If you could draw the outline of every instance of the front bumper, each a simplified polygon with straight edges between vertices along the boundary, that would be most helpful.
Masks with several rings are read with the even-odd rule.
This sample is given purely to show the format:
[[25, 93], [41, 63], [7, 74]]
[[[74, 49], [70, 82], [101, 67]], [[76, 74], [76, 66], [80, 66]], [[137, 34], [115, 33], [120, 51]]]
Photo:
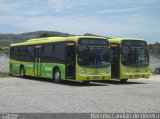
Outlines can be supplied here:
[[77, 73], [76, 78], [77, 81], [94, 81], [107, 80], [111, 79], [111, 73], [102, 75], [89, 75]]

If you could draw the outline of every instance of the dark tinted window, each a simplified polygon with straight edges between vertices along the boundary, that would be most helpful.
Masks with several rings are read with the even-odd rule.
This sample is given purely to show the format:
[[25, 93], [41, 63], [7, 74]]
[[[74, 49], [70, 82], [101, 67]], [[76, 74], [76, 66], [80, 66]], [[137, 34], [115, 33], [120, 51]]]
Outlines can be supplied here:
[[146, 41], [132, 40], [125, 40], [123, 41], [122, 42], [123, 47], [124, 46], [131, 47], [147, 47], [147, 42]]
[[55, 58], [60, 60], [64, 60], [65, 56], [65, 48], [64, 44], [55, 44], [54, 49], [54, 56]]
[[34, 56], [34, 51], [33, 46], [27, 46], [27, 55], [32, 56]]
[[20, 51], [19, 47], [15, 47], [14, 50], [14, 54], [20, 53], [18, 52]]
[[43, 56], [48, 56], [53, 57], [53, 45], [51, 44], [47, 45], [44, 45], [43, 54]]
[[24, 54], [25, 52], [26, 54], [26, 47], [22, 46], [21, 48], [20, 46], [20, 53]]
[[95, 46], [108, 46], [109, 44], [106, 39], [90, 38], [80, 38], [78, 42], [78, 45], [82, 45]]
[[12, 46], [10, 49], [10, 53], [14, 53], [14, 48]]

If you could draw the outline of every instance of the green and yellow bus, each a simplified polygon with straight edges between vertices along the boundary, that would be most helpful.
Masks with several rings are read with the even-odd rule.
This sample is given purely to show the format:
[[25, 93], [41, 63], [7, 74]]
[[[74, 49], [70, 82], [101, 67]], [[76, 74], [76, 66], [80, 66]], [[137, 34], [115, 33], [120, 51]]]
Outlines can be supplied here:
[[51, 37], [34, 39], [28, 40], [29, 41], [19, 43], [11, 44], [10, 49], [10, 73], [11, 75], [22, 76], [22, 77], [27, 76], [42, 77], [47, 78], [54, 79], [55, 82], [59, 83], [64, 80], [77, 81], [88, 83], [89, 81], [96, 80], [106, 80], [111, 78], [110, 52], [109, 43], [106, 38], [101, 37], [89, 36], [74, 36], [70, 37]]
[[111, 55], [111, 75], [112, 79], [120, 79], [120, 81], [125, 82], [129, 79], [145, 78], [149, 78], [150, 74], [149, 67], [149, 55], [147, 46], [147, 42], [141, 39], [129, 38], [115, 38], [111, 39], [108, 39], [109, 43], [110, 43]]

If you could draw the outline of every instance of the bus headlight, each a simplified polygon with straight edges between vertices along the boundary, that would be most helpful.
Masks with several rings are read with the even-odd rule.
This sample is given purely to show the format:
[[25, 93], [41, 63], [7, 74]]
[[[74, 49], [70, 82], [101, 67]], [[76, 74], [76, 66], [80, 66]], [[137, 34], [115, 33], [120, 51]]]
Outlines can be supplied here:
[[79, 72], [83, 74], [86, 73], [85, 70], [79, 67]]
[[106, 72], [108, 75], [111, 71], [111, 68], [108, 68]]
[[122, 71], [126, 73], [129, 73], [128, 68], [124, 67], [122, 67]]

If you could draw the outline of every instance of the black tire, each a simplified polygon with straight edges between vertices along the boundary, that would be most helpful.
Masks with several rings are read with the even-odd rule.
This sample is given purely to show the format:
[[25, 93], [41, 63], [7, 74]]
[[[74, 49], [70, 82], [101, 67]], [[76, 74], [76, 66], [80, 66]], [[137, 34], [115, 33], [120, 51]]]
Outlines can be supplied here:
[[24, 66], [21, 66], [20, 69], [20, 75], [21, 77], [25, 77], [25, 71]]
[[126, 83], [128, 79], [121, 79], [120, 82], [125, 83]]
[[61, 77], [61, 73], [59, 69], [60, 68], [56, 68], [54, 71], [53, 78], [56, 83], [61, 83], [62, 82]]

